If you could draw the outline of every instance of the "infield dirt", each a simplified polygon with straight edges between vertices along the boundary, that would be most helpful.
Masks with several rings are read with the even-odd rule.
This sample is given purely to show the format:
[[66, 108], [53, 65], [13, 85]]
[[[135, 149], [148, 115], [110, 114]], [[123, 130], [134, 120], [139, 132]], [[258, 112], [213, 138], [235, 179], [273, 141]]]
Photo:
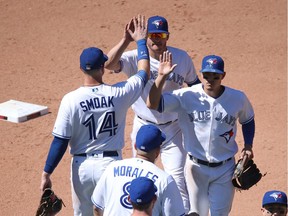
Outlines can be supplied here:
[[[216, 54], [224, 57], [227, 74], [223, 84], [244, 91], [252, 103], [255, 110], [256, 132], [254, 143], [255, 160], [261, 171], [268, 173], [259, 183], [248, 191], [237, 192], [235, 196], [231, 216], [246, 215], [250, 216], [261, 215], [260, 211], [262, 196], [267, 190], [276, 189], [287, 191], [287, 0], [246, 0], [238, 1], [216, 0], [157, 0], [146, 0], [141, 2], [132, 0], [110, 1], [94, 1], [90, 0], [78, 1], [68, 0], [62, 1], [0, 0], [0, 24], [1, 68], [0, 103], [13, 99], [49, 107], [50, 114], [18, 124], [0, 120], [0, 174], [0, 215], [34, 215], [40, 200], [39, 186], [41, 174], [52, 138], [52, 130], [60, 102], [64, 94], [79, 87], [82, 83], [82, 75], [79, 69], [79, 56], [83, 48], [90, 46], [96, 46], [107, 52], [119, 41], [122, 36], [124, 26], [131, 17], [139, 13], [147, 16], [158, 15], [166, 17], [169, 23], [170, 37], [168, 44], [186, 50], [193, 59], [197, 71], [199, 71], [202, 57], [209, 54]], [[73, 215], [70, 186], [70, 156], [68, 150], [52, 176], [54, 190], [64, 201], [66, 206], [59, 215]], [[130, 108], [128, 113], [125, 140], [124, 158], [131, 156], [131, 147], [129, 135], [132, 123], [133, 113]], [[104, 82], [114, 83], [127, 78], [122, 74], [115, 75], [106, 70]], [[244, 146], [240, 128], [237, 139], [240, 147]], [[128, 49], [136, 47], [132, 44]]]

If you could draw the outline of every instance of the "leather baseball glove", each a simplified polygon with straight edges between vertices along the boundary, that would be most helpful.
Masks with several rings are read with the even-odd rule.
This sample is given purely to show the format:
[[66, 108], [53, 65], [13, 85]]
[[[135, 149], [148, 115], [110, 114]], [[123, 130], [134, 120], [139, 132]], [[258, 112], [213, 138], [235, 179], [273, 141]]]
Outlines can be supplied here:
[[43, 192], [43, 193], [41, 197], [39, 206], [36, 213], [36, 216], [52, 216], [56, 214], [62, 209], [62, 205], [64, 205], [65, 208], [65, 206], [62, 200], [62, 199], [55, 195], [54, 191], [50, 188], [46, 188]]
[[260, 181], [263, 175], [260, 171], [257, 166], [252, 159], [246, 162], [241, 159], [236, 163], [236, 166], [232, 180], [232, 184], [235, 185], [233, 186], [240, 190], [247, 190]]

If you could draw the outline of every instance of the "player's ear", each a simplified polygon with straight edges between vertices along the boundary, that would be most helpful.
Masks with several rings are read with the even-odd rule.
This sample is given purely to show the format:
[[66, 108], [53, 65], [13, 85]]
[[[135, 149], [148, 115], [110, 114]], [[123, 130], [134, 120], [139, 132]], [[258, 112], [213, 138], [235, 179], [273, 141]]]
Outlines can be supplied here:
[[225, 71], [222, 75], [222, 81], [226, 75], [226, 73]]
[[128, 196], [128, 200], [131, 204], [131, 199], [129, 194]]

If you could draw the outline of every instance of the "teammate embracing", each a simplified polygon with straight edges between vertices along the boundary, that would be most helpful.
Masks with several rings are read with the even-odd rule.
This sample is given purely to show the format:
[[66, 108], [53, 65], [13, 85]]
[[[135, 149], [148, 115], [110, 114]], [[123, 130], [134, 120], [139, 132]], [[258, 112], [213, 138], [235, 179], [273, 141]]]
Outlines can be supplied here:
[[235, 165], [234, 155], [238, 152], [238, 146], [235, 140], [237, 129], [237, 119], [242, 126], [242, 130], [244, 138], [244, 147], [242, 151], [241, 156], [247, 155], [250, 160], [253, 156], [252, 145], [255, 131], [254, 112], [250, 102], [243, 92], [220, 84], [227, 73], [224, 72], [224, 60], [219, 56], [213, 55], [209, 55], [203, 58], [202, 67], [200, 71], [202, 84], [200, 84], [166, 93], [161, 94], [161, 90], [169, 73], [177, 66], [172, 64], [172, 56], [170, 52], [165, 52], [161, 59], [158, 77], [151, 89], [147, 102], [147, 104], [150, 108], [157, 109], [161, 112], [177, 112], [179, 117], [179, 121], [184, 137], [184, 146], [188, 154], [185, 170], [185, 174], [190, 202], [190, 212], [195, 212], [202, 216], [207, 216], [210, 208], [211, 216], [228, 216], [231, 208], [235, 190], [231, 181]]
[[[159, 58], [162, 53], [167, 50], [173, 54], [173, 62], [179, 66], [167, 77], [163, 91], [170, 91], [181, 88], [185, 82], [190, 86], [191, 85], [199, 82], [193, 63], [189, 55], [183, 50], [166, 45], [170, 36], [168, 28], [168, 22], [164, 17], [158, 16], [153, 16], [148, 19], [148, 35], [147, 44], [150, 56], [150, 66], [151, 76], [141, 96], [132, 106], [135, 116], [131, 135], [132, 145], [134, 145], [137, 132], [142, 125], [148, 124], [152, 124], [156, 125], [166, 134], [167, 138], [165, 142], [161, 147], [161, 160], [165, 171], [172, 175], [175, 180], [180, 191], [183, 199], [185, 209], [188, 211], [189, 207], [188, 195], [184, 178], [184, 167], [186, 156], [183, 148], [182, 139], [182, 134], [179, 126], [177, 113], [160, 113], [157, 111], [147, 108], [146, 101], [149, 91], [154, 81], [158, 75]], [[137, 72], [137, 50], [132, 50], [124, 52], [132, 40], [126, 30], [123, 37], [117, 45], [111, 49], [108, 53], [109, 58], [105, 65], [106, 68], [118, 72], [122, 71], [129, 77], [133, 75]]]
[[65, 95], [62, 99], [53, 131], [54, 139], [51, 144], [42, 176], [40, 188], [42, 190], [53, 185], [50, 176], [62, 158], [69, 144], [72, 157], [71, 168], [72, 202], [73, 200], [74, 215], [81, 216], [79, 215], [93, 216], [93, 204], [91, 200], [91, 196], [96, 185], [105, 168], [112, 162], [123, 158], [121, 150], [124, 146], [124, 133], [127, 110], [141, 94], [144, 87], [150, 75], [149, 56], [146, 44], [147, 36], [147, 23], [144, 16], [138, 15], [138, 18], [134, 17], [127, 30], [131, 38], [137, 42], [137, 49], [138, 53], [137, 64], [137, 75], [130, 77], [127, 81], [109, 85], [105, 84], [102, 79], [104, 72], [104, 64], [108, 58], [101, 50], [95, 47], [85, 48], [80, 56], [80, 67], [84, 77], [84, 85], [81, 87]]

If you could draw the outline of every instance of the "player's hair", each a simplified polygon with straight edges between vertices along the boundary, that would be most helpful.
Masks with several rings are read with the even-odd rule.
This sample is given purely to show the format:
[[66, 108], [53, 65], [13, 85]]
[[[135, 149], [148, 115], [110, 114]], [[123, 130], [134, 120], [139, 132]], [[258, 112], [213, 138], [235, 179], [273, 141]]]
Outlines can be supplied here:
[[133, 209], [135, 209], [139, 211], [143, 211], [149, 208], [152, 202], [152, 199], [149, 203], [143, 204], [138, 204], [131, 202], [131, 203], [133, 207]]
[[87, 71], [86, 71], [82, 69], [81, 69], [84, 73], [89, 75], [92, 76], [97, 73], [101, 71], [102, 67], [95, 69]]

